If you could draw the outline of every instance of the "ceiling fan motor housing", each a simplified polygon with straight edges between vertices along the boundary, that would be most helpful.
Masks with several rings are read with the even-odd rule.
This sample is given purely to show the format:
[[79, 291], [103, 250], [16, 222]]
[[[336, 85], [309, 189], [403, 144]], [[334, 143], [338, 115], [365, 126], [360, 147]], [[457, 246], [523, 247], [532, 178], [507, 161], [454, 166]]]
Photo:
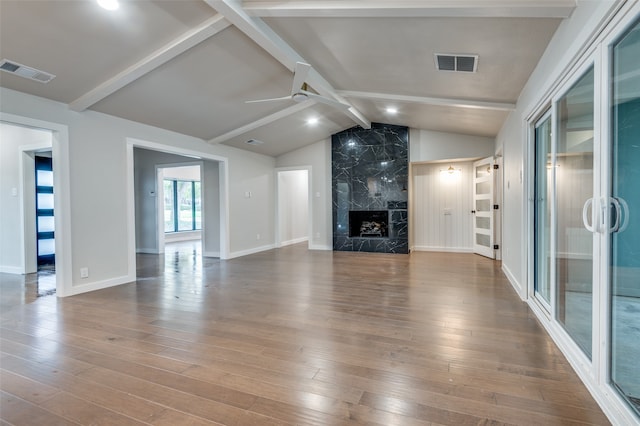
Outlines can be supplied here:
[[305, 94], [300, 92], [296, 93], [295, 93], [291, 96], [294, 101], [299, 103], [300, 102], [306, 101], [308, 98], [309, 97]]

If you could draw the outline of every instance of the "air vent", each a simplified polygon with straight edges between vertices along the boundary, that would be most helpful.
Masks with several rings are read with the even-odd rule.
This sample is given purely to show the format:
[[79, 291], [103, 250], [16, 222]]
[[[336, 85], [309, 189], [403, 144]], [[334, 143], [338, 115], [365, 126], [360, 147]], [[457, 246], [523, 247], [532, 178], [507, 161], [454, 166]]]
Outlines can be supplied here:
[[260, 145], [264, 143], [264, 142], [259, 140], [253, 139], [249, 139], [251, 140], [246, 141], [247, 144], [257, 146], [255, 145]]
[[47, 83], [53, 79], [55, 75], [26, 66], [3, 58], [0, 62], [0, 70], [29, 79], [43, 83]]
[[445, 54], [435, 54], [435, 58], [436, 68], [441, 71], [462, 72], [470, 72], [472, 73], [477, 71], [478, 55], [467, 55]]

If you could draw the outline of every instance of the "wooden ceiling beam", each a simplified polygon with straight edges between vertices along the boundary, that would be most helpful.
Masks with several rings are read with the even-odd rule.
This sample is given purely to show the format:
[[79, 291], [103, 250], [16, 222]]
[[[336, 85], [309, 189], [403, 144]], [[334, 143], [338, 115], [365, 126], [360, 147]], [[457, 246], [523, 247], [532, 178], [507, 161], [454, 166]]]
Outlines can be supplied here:
[[116, 75], [108, 80], [102, 83], [69, 104], [71, 110], [79, 112], [83, 111], [129, 84], [164, 64], [231, 25], [221, 14], [217, 14], [198, 26], [187, 32]]
[[286, 2], [280, 1], [245, 1], [242, 6], [248, 15], [259, 17], [401, 17], [493, 17], [516, 18], [568, 18], [576, 6], [576, 0], [396, 0], [392, 1], [386, 0], [291, 0]]
[[[296, 62], [308, 62], [266, 24], [259, 18], [249, 16], [243, 8], [242, 2], [238, 0], [204, 0], [210, 6], [223, 15], [236, 27], [292, 72], [294, 71]], [[314, 69], [311, 69], [306, 82], [321, 95], [342, 103], [350, 103], [339, 95], [329, 82]], [[366, 129], [371, 127], [370, 121], [359, 111], [352, 106], [344, 112], [357, 124]]]

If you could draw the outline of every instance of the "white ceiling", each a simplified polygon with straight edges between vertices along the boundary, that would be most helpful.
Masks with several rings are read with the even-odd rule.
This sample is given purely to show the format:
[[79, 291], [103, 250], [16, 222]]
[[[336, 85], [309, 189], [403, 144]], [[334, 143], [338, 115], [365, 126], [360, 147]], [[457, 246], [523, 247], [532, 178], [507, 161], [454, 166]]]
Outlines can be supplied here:
[[[0, 72], [0, 86], [67, 103], [75, 111], [90, 109], [198, 137], [214, 144], [219, 143], [275, 156], [329, 137], [333, 133], [358, 125], [365, 127], [376, 121], [433, 130], [495, 137], [561, 20], [572, 12], [576, 0], [302, 0], [280, 1], [197, 0], [120, 0], [120, 9], [112, 13], [102, 9], [92, 0], [0, 0], [0, 57], [57, 75], [50, 83], [43, 84]], [[290, 100], [270, 103], [246, 104], [246, 100], [286, 96], [290, 91], [295, 61], [307, 62], [314, 68], [306, 80], [315, 92], [353, 106], [346, 112], [313, 102], [298, 104]], [[479, 54], [477, 73], [438, 72], [435, 67], [434, 53]], [[393, 116], [384, 112], [387, 106], [395, 106], [399, 112]], [[318, 124], [310, 127], [305, 120], [312, 116], [319, 118]], [[253, 147], [244, 143], [251, 138], [265, 142]]]

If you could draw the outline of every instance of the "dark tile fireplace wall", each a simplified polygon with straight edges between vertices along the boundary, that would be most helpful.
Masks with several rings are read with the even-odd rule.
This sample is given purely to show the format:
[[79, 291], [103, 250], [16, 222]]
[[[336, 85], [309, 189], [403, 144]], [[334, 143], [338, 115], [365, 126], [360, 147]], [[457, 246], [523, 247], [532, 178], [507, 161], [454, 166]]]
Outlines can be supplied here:
[[[408, 253], [408, 222], [407, 203], [409, 131], [407, 127], [376, 123], [369, 130], [355, 127], [332, 136], [332, 184], [333, 206], [333, 249], [337, 251], [350, 251], [396, 253]], [[354, 231], [367, 216], [366, 212], [371, 212], [375, 220], [380, 220], [379, 211], [388, 211], [388, 222], [384, 234], [362, 232], [362, 236]], [[358, 224], [350, 224], [350, 217], [359, 220]]]

